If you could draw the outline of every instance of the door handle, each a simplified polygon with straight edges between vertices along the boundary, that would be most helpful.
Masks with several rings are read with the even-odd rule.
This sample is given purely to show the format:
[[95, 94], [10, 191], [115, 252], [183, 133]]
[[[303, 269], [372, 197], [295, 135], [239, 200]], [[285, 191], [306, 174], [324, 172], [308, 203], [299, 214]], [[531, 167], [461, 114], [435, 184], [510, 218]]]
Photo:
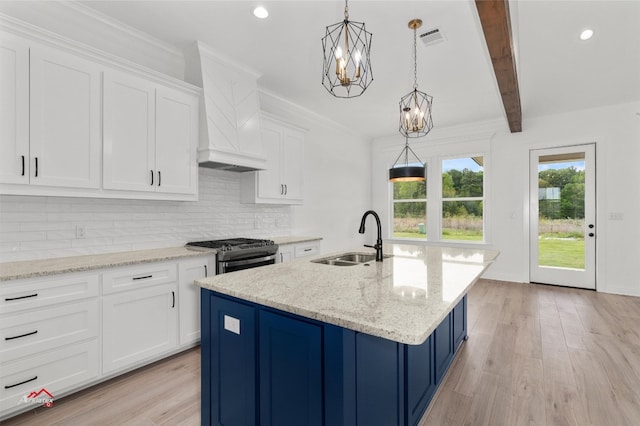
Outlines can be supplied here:
[[25, 156], [23, 155], [21, 156], [22, 166], [22, 171], [21, 176], [25, 176]]
[[176, 292], [172, 291], [172, 306], [170, 307], [175, 308], [175, 293]]
[[162, 186], [161, 185], [161, 173], [162, 172], [158, 171], [158, 187]]
[[153, 170], [150, 170], [151, 177], [151, 181], [150, 185], [153, 186], [154, 182], [154, 174]]
[[34, 177], [38, 177], [38, 157], [35, 157], [35, 173]]

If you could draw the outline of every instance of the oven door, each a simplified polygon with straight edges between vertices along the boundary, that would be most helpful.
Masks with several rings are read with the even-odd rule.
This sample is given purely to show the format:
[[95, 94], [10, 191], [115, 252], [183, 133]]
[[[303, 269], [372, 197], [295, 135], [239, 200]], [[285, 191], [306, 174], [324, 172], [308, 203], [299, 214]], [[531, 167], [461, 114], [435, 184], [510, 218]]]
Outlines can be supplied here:
[[248, 258], [231, 260], [224, 260], [218, 262], [218, 274], [227, 273], [240, 270], [253, 268], [266, 265], [275, 264], [276, 260], [276, 254], [256, 257], [252, 258]]

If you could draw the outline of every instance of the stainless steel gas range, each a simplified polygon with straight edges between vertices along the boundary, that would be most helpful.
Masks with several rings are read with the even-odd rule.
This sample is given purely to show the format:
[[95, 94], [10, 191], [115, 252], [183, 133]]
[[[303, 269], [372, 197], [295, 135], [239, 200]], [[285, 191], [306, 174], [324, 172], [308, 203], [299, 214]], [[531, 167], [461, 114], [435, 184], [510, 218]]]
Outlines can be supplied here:
[[217, 257], [216, 274], [226, 273], [275, 263], [278, 246], [272, 240], [240, 238], [190, 242], [186, 244], [187, 247], [216, 249], [218, 253]]

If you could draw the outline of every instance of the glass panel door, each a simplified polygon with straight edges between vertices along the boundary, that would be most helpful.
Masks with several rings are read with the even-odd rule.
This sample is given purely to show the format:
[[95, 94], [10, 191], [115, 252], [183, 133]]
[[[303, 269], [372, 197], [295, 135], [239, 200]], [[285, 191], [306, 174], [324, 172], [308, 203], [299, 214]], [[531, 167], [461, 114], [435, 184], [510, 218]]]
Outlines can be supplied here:
[[593, 144], [587, 145], [531, 151], [530, 162], [531, 173], [530, 178], [530, 241], [530, 281], [536, 282], [585, 288], [595, 288], [595, 174], [594, 165], [595, 149]]

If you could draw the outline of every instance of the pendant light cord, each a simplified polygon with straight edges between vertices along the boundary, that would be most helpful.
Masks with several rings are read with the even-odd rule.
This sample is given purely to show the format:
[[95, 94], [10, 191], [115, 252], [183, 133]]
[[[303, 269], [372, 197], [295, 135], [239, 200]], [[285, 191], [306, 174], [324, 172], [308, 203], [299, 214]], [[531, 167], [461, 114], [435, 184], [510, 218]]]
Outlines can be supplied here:
[[345, 21], [347, 21], [349, 20], [348, 5], [348, 0], [345, 0], [345, 4], [344, 15]]
[[417, 37], [417, 27], [413, 27], [414, 35], [414, 42], [413, 46], [414, 54], [414, 83], [413, 87], [415, 91], [416, 90], [418, 86], [417, 81], [417, 41], [416, 43]]
[[407, 166], [408, 168], [409, 162], [408, 158], [409, 156], [409, 152], [411, 152], [419, 164], [424, 167], [425, 163], [423, 163], [417, 155], [411, 148], [408, 143], [408, 138], [405, 138], [405, 146], [404, 148], [396, 159], [392, 167], [392, 168], [397, 166], [398, 162], [403, 155], [404, 153], [405, 161], [405, 166]]

